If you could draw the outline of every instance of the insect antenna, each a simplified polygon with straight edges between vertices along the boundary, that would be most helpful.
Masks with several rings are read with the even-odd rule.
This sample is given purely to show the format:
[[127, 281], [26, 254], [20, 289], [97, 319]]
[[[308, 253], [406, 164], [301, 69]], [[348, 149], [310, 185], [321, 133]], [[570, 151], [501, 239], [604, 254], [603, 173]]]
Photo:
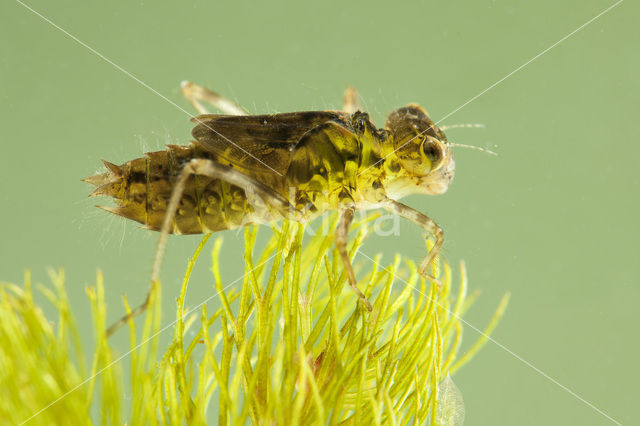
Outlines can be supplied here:
[[470, 124], [468, 123], [466, 124], [456, 124], [441, 126], [438, 127], [443, 131], [446, 130], [458, 128], [483, 128], [487, 127], [483, 124], [479, 123], [474, 123]]
[[[448, 130], [458, 128], [485, 128], [486, 126], [480, 123], [467, 123], [463, 124], [454, 124], [446, 126], [447, 125], [438, 127], [443, 130]], [[483, 148], [476, 146], [463, 144], [453, 143], [449, 143], [450, 146], [454, 146], [461, 147], [478, 150], [495, 156], [499, 156], [496, 152]]]
[[461, 147], [478, 150], [495, 156], [499, 155], [495, 152], [481, 147], [470, 145], [455, 143], [449, 143], [450, 146], [457, 147]]

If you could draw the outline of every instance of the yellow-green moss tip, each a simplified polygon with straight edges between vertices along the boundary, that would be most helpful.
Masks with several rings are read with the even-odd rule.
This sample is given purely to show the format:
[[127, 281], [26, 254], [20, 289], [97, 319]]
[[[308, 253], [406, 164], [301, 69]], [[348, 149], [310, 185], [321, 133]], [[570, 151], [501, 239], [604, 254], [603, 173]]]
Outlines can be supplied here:
[[[133, 322], [129, 328], [131, 351], [121, 362], [105, 336], [106, 314], [101, 273], [95, 286], [87, 289], [93, 313], [97, 346], [88, 371], [65, 291], [63, 273], [52, 274], [54, 287], [41, 289], [60, 314], [52, 323], [34, 303], [28, 274], [23, 287], [4, 283], [0, 289], [0, 380], [4, 397], [0, 399], [0, 423], [52, 424], [63, 420], [74, 425], [100, 421], [106, 424], [247, 424], [320, 424], [345, 422], [351, 424], [404, 424], [461, 425], [465, 415], [462, 397], [450, 377], [488, 340], [482, 336], [465, 356], [457, 358], [462, 336], [461, 314], [470, 306], [465, 301], [467, 285], [463, 264], [459, 282], [454, 285], [449, 265], [437, 263], [431, 272], [444, 284], [440, 290], [419, 276], [413, 263], [398, 257], [384, 269], [364, 257], [355, 259], [361, 287], [374, 308], [370, 313], [357, 304], [357, 297], [348, 289], [339, 256], [334, 252], [331, 235], [304, 236], [303, 225], [287, 223], [275, 231], [260, 253], [254, 253], [257, 229], [248, 227], [245, 233], [245, 273], [241, 285], [224, 287], [217, 258], [222, 240], [216, 240], [213, 250], [213, 280], [207, 284], [220, 300], [219, 309], [211, 313], [204, 304], [197, 312], [185, 309], [184, 299], [191, 270], [206, 241], [206, 236], [189, 263], [179, 298], [173, 340], [161, 357], [156, 356], [160, 329], [159, 287], [154, 289], [140, 337]], [[350, 251], [354, 255], [366, 234], [367, 220], [355, 225], [356, 235]], [[120, 362], [131, 363], [131, 382], [122, 383]], [[504, 310], [504, 299], [486, 331], [490, 333]], [[7, 392], [8, 387], [19, 391]]]

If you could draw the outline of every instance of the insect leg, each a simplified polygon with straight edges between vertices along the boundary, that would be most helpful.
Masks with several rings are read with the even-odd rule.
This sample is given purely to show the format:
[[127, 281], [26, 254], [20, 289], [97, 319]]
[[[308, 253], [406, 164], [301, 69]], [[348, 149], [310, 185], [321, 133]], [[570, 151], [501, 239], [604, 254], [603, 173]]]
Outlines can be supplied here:
[[359, 290], [352, 265], [347, 250], [347, 236], [349, 228], [353, 220], [355, 208], [349, 207], [343, 210], [336, 230], [335, 239], [335, 244], [343, 262], [347, 275], [350, 286], [363, 303], [368, 311], [372, 311], [372, 306], [363, 293]]
[[183, 95], [194, 107], [200, 114], [207, 114], [208, 112], [199, 101], [204, 101], [209, 103], [219, 110], [230, 115], [245, 115], [249, 114], [246, 110], [236, 103], [206, 88], [185, 80], [181, 84], [181, 91]]
[[418, 268], [418, 273], [422, 276], [441, 286], [439, 281], [427, 273], [429, 267], [440, 251], [444, 241], [443, 230], [431, 219], [427, 216], [412, 208], [389, 198], [384, 206], [386, 210], [410, 221], [424, 229], [428, 233], [434, 236], [436, 240], [434, 245], [431, 250], [420, 264]]
[[[193, 159], [183, 167], [174, 186], [163, 221], [153, 263], [151, 279], [152, 287], [159, 282], [160, 270], [167, 243], [168, 236], [173, 225], [173, 221], [187, 182], [189, 177], [193, 175], [200, 175], [222, 180], [242, 188], [245, 192], [253, 194], [259, 197], [269, 206], [284, 216], [289, 212], [293, 211], [293, 207], [286, 198], [272, 189], [239, 171], [229, 166], [207, 159]], [[151, 293], [149, 291], [144, 302], [129, 314], [124, 316], [107, 329], [107, 336], [110, 336], [123, 326], [132, 318], [144, 312], [148, 305]]]
[[352, 86], [348, 86], [345, 90], [344, 94], [344, 98], [343, 111], [347, 113], [352, 114], [356, 112], [361, 110], [361, 106], [359, 102], [358, 93], [356, 89]]
[[260, 197], [270, 206], [283, 214], [293, 208], [285, 197], [258, 181], [232, 167], [207, 159], [192, 159], [182, 170], [176, 183], [167, 208], [156, 253], [152, 270], [152, 282], [159, 279], [159, 274], [168, 236], [177, 208], [188, 178], [192, 175], [200, 175], [222, 180], [239, 187], [244, 190]]

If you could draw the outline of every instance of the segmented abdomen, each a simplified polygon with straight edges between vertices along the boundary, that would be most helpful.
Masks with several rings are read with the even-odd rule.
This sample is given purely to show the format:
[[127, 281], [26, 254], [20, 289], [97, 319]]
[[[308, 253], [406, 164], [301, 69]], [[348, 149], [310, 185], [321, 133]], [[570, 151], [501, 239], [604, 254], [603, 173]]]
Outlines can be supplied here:
[[[109, 172], [91, 177], [85, 180], [99, 187], [90, 195], [105, 195], [114, 197], [117, 207], [102, 207], [103, 209], [146, 225], [149, 229], [160, 230], [165, 216], [174, 185], [183, 166], [193, 158], [205, 158], [214, 159], [213, 155], [205, 152], [196, 145], [182, 146], [171, 145], [166, 150], [148, 153], [143, 157], [132, 160], [120, 166], [105, 162]], [[194, 176], [189, 177], [175, 215], [170, 232], [181, 234], [190, 234], [205, 233], [235, 228], [252, 223], [260, 223], [269, 220], [262, 214], [256, 214], [254, 208], [248, 201], [244, 190], [227, 182], [203, 176]]]

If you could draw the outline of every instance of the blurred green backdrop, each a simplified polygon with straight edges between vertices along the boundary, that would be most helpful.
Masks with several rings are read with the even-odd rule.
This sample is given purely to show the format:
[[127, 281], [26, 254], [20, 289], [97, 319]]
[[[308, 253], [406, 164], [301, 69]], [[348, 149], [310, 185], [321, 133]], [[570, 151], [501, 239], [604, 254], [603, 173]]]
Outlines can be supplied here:
[[[637, 331], [638, 272], [639, 196], [637, 125], [640, 65], [637, 3], [625, 1], [447, 118], [444, 124], [483, 123], [487, 128], [450, 130], [449, 140], [498, 150], [499, 158], [465, 149], [456, 149], [457, 176], [448, 194], [436, 197], [409, 197], [407, 203], [433, 217], [446, 231], [445, 256], [450, 262], [467, 261], [472, 288], [483, 293], [466, 320], [482, 329], [503, 293], [512, 292], [511, 305], [493, 337], [512, 353], [491, 343], [454, 378], [465, 398], [468, 425], [561, 424], [601, 425], [612, 422], [516, 358], [515, 353], [621, 423], [636, 423], [639, 373]], [[361, 91], [363, 104], [380, 126], [388, 111], [412, 101], [425, 105], [436, 122], [613, 4], [603, 0], [571, 1], [359, 2], [205, 2], [56, 1], [30, 0], [28, 5], [182, 107], [191, 110], [179, 94], [179, 81], [189, 79], [225, 94], [255, 113], [340, 108], [343, 88], [351, 83]], [[145, 297], [157, 235], [92, 207], [109, 201], [86, 198], [91, 188], [79, 180], [101, 169], [101, 157], [118, 164], [169, 144], [189, 141], [188, 116], [15, 1], [6, 0], [0, 7], [0, 230], [0, 280], [21, 282], [25, 268], [31, 268], [37, 281], [47, 282], [46, 267], [65, 267], [76, 312], [88, 328], [90, 316], [84, 285], [94, 282], [96, 268], [104, 270], [113, 320], [123, 313], [120, 298], [124, 291], [134, 304]], [[179, 280], [200, 237], [171, 238], [163, 271], [165, 322], [171, 321]], [[364, 247], [367, 254], [383, 253], [387, 262], [398, 252], [419, 261], [425, 248], [419, 230], [403, 222], [400, 237], [371, 238]], [[242, 275], [242, 234], [225, 232], [224, 255], [229, 281]], [[188, 302], [194, 304], [211, 295], [208, 258], [202, 258], [190, 287]], [[476, 331], [466, 328], [466, 343], [476, 340]], [[115, 338], [126, 349], [125, 333]]]

